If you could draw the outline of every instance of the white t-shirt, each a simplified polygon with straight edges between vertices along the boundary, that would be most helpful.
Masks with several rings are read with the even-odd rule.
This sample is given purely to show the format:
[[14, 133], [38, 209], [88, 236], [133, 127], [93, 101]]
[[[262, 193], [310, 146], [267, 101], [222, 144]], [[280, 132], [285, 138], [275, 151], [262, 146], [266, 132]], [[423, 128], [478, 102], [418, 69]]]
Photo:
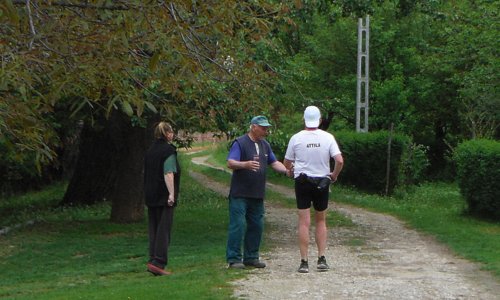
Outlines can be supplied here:
[[309, 176], [314, 177], [321, 177], [330, 173], [330, 159], [341, 153], [337, 143], [333, 135], [320, 129], [314, 130], [302, 130], [291, 137], [286, 151], [285, 158], [286, 159], [294, 162], [294, 177], [298, 177], [300, 173], [304, 173]]

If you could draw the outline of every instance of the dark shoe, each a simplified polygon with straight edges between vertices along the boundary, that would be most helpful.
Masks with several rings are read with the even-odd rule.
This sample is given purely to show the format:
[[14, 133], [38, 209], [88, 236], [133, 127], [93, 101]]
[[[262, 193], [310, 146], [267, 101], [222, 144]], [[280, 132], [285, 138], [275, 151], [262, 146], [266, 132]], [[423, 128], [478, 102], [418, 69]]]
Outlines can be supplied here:
[[228, 268], [231, 269], [245, 269], [245, 265], [243, 263], [239, 262], [231, 262], [233, 263], [229, 263]]
[[330, 268], [327, 263], [326, 260], [325, 256], [322, 256], [318, 258], [317, 266], [317, 270], [321, 272], [326, 271], [328, 271]]
[[151, 273], [156, 276], [162, 276], [171, 275], [172, 273], [154, 265], [155, 264], [149, 263], [147, 265], [147, 271]]
[[309, 271], [308, 265], [308, 261], [301, 259], [301, 261], [298, 271], [300, 273], [308, 273]]
[[256, 260], [252, 261], [244, 262], [244, 265], [248, 267], [261, 268], [265, 268], [266, 266], [266, 264], [265, 263], [260, 261], [261, 260]]

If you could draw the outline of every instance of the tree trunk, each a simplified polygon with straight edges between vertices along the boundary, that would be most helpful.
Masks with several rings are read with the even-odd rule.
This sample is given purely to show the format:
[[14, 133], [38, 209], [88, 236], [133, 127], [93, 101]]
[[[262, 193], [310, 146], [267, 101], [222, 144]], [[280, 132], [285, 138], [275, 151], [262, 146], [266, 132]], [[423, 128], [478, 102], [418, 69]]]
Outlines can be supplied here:
[[123, 223], [143, 220], [144, 212], [143, 187], [143, 157], [150, 142], [149, 135], [146, 129], [132, 126], [130, 118], [118, 111], [113, 111], [109, 119], [103, 120], [101, 124], [92, 126], [86, 123], [82, 131], [78, 161], [64, 198], [61, 204], [80, 205], [90, 205], [102, 201], [108, 201], [112, 202], [111, 221]]
[[114, 127], [115, 131], [115, 137], [120, 136], [116, 141], [120, 155], [120, 159], [114, 162], [114, 173], [118, 177], [115, 179], [116, 185], [108, 193], [108, 197], [112, 202], [111, 221], [121, 223], [135, 222], [143, 219], [144, 215], [144, 204], [143, 177], [144, 155], [151, 141], [148, 137], [147, 130], [138, 126], [134, 127], [130, 124], [130, 119], [122, 115], [127, 120], [116, 123], [122, 127]]
[[80, 136], [80, 142], [79, 153], [76, 166], [61, 204], [68, 205], [89, 205], [106, 200], [106, 195], [108, 190], [114, 186], [111, 178], [112, 164], [112, 150], [108, 131], [104, 128], [94, 128], [85, 123]]

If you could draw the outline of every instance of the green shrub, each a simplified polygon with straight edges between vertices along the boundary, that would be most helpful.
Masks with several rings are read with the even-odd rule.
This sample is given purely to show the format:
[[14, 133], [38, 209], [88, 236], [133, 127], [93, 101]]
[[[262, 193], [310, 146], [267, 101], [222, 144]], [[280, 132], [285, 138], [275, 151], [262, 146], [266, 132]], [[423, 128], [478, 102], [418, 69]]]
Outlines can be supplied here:
[[[345, 162], [343, 170], [338, 182], [348, 185], [352, 185], [365, 191], [385, 194], [387, 179], [387, 150], [389, 135], [386, 131], [363, 133], [358, 133], [350, 131], [339, 131], [333, 133], [343, 154]], [[408, 136], [394, 133], [391, 145], [391, 159], [388, 191], [390, 195], [396, 186], [405, 187], [412, 186], [421, 183], [424, 178], [424, 173], [429, 164], [426, 154], [425, 146], [413, 144]], [[286, 133], [281, 130], [277, 130], [267, 137], [277, 158], [282, 161], [290, 138], [293, 134]], [[332, 169], [334, 164], [332, 160]]]
[[412, 186], [417, 185], [423, 182], [425, 177], [425, 171], [429, 165], [429, 161], [426, 155], [428, 148], [422, 145], [412, 143], [407, 144], [402, 156], [400, 165], [398, 186]]
[[271, 132], [271, 133], [266, 139], [270, 144], [273, 151], [276, 157], [279, 161], [283, 161], [288, 144], [288, 143], [290, 139], [293, 134], [287, 134], [281, 130], [280, 129], [276, 129]]
[[[362, 190], [383, 194], [386, 192], [387, 179], [387, 153], [388, 147], [389, 133], [384, 131], [365, 133], [360, 133], [344, 131], [340, 131], [335, 134], [336, 139], [341, 149], [344, 159], [344, 168], [338, 182], [348, 185], [351, 185]], [[403, 176], [408, 176], [414, 183], [421, 172], [420, 167], [425, 168], [425, 163], [418, 163], [418, 160], [422, 159], [422, 155], [421, 151], [415, 151], [415, 147], [411, 148], [411, 141], [409, 137], [399, 134], [394, 134], [392, 138], [391, 147], [390, 170], [389, 175], [388, 194], [392, 193], [397, 184], [406, 183], [410, 181]], [[408, 151], [413, 149], [413, 155], [408, 154]], [[414, 171], [418, 168], [418, 172]]]
[[10, 143], [5, 138], [0, 138], [0, 159], [0, 196], [6, 196], [11, 195], [17, 192], [24, 191], [35, 188], [40, 186], [43, 179], [39, 171], [39, 167], [36, 163], [36, 156], [24, 153], [15, 152]]
[[472, 214], [494, 218], [500, 221], [500, 190], [499, 186], [500, 178], [500, 143], [492, 140], [471, 140], [461, 144], [455, 149], [454, 156], [454, 160], [457, 166], [457, 178], [461, 193], [465, 197], [468, 207], [468, 211]]

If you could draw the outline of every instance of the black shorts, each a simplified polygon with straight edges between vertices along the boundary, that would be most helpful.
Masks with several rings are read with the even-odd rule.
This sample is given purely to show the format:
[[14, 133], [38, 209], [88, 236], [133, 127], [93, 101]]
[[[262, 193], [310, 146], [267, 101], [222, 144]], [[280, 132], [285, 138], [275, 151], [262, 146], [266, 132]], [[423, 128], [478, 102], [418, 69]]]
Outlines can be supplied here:
[[317, 185], [307, 181], [296, 180], [295, 181], [295, 191], [297, 206], [298, 209], [307, 209], [311, 207], [311, 202], [316, 211], [323, 211], [328, 208], [329, 192], [328, 188], [321, 190], [317, 188]]

